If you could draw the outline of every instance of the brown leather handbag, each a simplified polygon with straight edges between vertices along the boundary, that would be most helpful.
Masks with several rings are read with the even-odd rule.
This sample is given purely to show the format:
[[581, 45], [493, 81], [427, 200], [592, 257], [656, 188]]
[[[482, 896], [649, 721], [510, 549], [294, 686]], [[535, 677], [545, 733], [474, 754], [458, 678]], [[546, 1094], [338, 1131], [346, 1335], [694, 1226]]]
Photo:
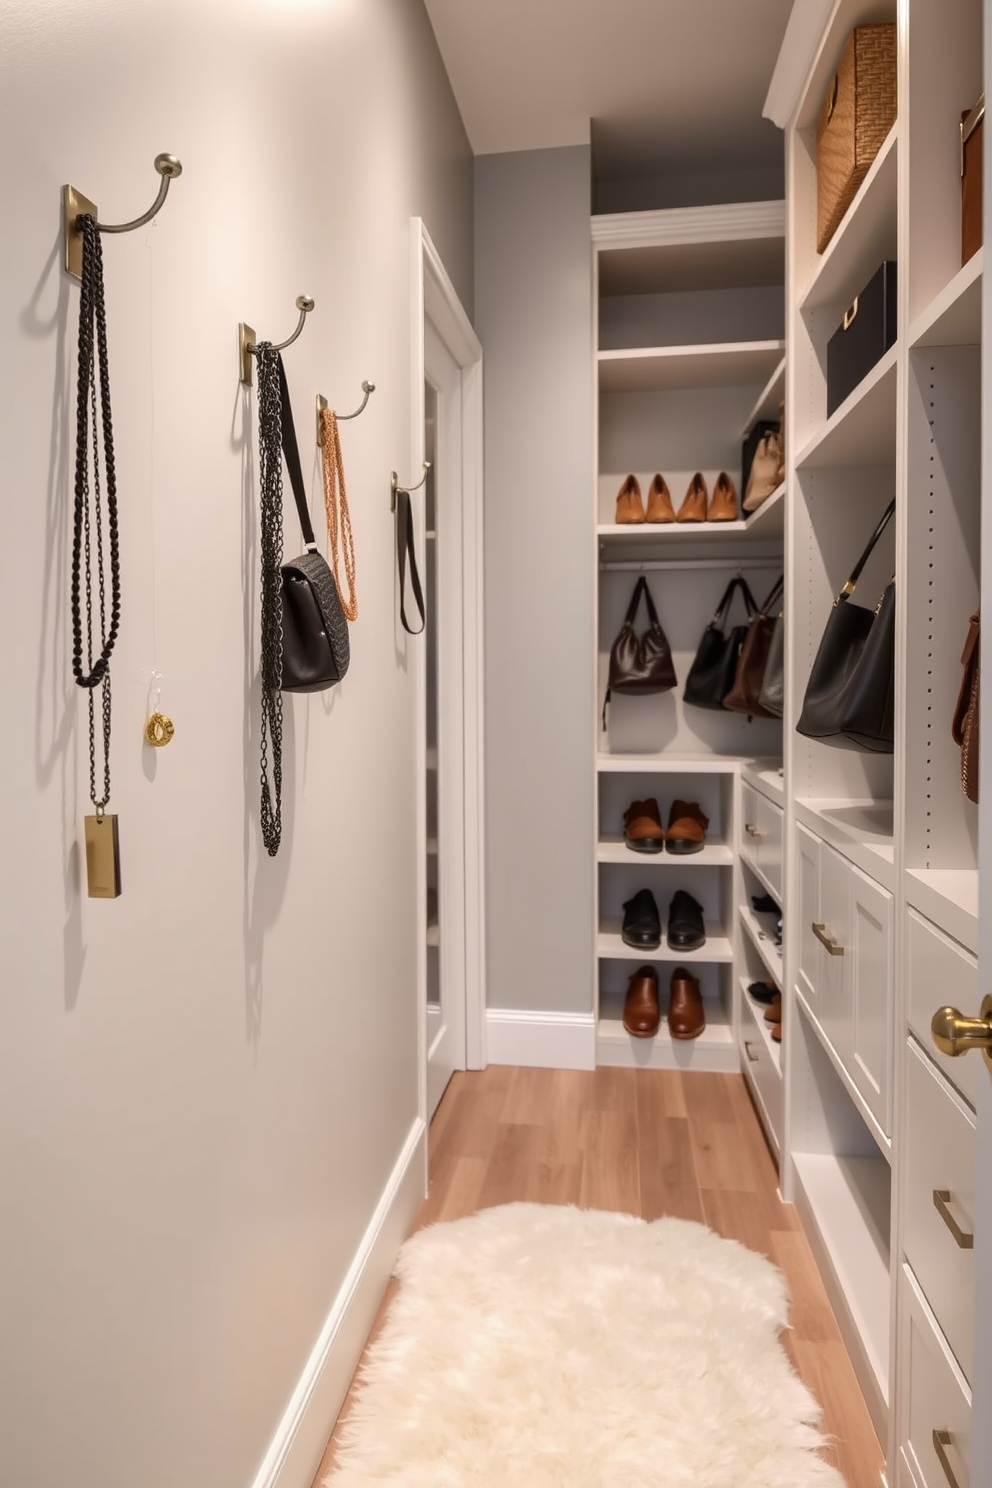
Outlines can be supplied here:
[[976, 611], [970, 618], [969, 632], [961, 659], [963, 670], [960, 688], [952, 722], [952, 738], [961, 748], [961, 776], [962, 788], [968, 799], [977, 804], [979, 797], [979, 724], [980, 702], [980, 612]]
[[724, 709], [746, 714], [750, 717], [778, 717], [762, 705], [760, 698], [778, 611], [784, 589], [784, 574], [775, 584], [757, 613], [751, 620], [739, 652], [733, 687], [723, 700]]
[[[608, 685], [602, 714], [602, 728], [606, 729], [606, 709], [612, 692], [636, 695], [665, 693], [678, 685], [669, 643], [661, 626], [646, 580], [642, 574], [635, 586], [623, 624], [613, 644], [610, 655]], [[638, 637], [634, 624], [642, 596], [645, 600], [649, 621], [648, 629]]]

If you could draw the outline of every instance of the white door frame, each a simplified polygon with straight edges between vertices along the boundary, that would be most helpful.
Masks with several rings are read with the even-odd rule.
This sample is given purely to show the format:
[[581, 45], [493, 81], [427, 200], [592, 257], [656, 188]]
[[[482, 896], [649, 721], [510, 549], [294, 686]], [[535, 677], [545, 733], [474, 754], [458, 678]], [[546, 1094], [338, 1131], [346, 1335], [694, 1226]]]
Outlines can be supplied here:
[[[429, 321], [462, 373], [462, 605], [464, 740], [463, 818], [464, 822], [464, 990], [465, 1066], [473, 1070], [486, 1067], [485, 1022], [484, 732], [483, 727], [483, 439], [482, 348], [421, 218], [412, 218], [411, 248], [412, 260], [411, 388], [412, 430], [411, 471], [421, 471], [424, 459], [425, 323]], [[422, 716], [417, 733], [418, 976], [419, 1020], [419, 1103], [421, 1115], [426, 1120], [427, 1098], [426, 867], [426, 737]], [[416, 647], [416, 679], [421, 716], [427, 706], [424, 647]], [[423, 552], [422, 522], [419, 546]]]

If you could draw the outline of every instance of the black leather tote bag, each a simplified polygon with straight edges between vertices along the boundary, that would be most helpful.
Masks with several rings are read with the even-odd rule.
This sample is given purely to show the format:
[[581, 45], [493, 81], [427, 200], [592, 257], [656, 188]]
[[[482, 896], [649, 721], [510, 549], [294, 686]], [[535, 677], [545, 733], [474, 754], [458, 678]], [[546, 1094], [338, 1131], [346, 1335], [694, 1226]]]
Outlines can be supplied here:
[[[701, 707], [722, 710], [726, 698], [734, 686], [738, 659], [752, 619], [758, 612], [758, 607], [745, 580], [738, 574], [728, 584], [716, 612], [704, 631], [685, 685], [684, 701]], [[747, 616], [747, 623], [724, 630], [735, 593], [740, 590]]]
[[[604, 703], [602, 727], [606, 729], [606, 708], [612, 692], [636, 695], [658, 694], [671, 690], [678, 684], [669, 644], [661, 625], [644, 575], [637, 580], [623, 623], [611, 649], [607, 692]], [[647, 630], [638, 637], [635, 628], [635, 620], [642, 596], [645, 601], [649, 622]]]
[[865, 550], [833, 604], [809, 677], [797, 731], [805, 736], [841, 746], [892, 754], [894, 746], [894, 679], [895, 583], [890, 580], [874, 610], [852, 603], [851, 598], [861, 571], [895, 511], [894, 498], [877, 526]]

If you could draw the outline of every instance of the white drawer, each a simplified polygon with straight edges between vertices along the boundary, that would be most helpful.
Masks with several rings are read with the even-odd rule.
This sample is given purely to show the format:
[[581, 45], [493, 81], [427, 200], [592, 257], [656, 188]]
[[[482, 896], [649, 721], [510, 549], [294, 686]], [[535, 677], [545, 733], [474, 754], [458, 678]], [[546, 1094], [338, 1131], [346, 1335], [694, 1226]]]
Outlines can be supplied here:
[[777, 1151], [781, 1150], [783, 1115], [783, 1086], [781, 1073], [758, 1022], [763, 1016], [763, 1010], [754, 1008], [746, 994], [742, 994], [741, 1025], [741, 1045], [742, 1067], [757, 1097], [757, 1102], [765, 1117], [769, 1135]]
[[[904, 1267], [900, 1279], [900, 1450], [920, 1488], [951, 1488], [952, 1477], [958, 1488], [970, 1488], [971, 1428], [971, 1396], [930, 1317], [910, 1271]], [[947, 1469], [941, 1462], [938, 1449], [946, 1455]], [[934, 1436], [939, 1435], [939, 1449]]]
[[[975, 1202], [974, 1187], [975, 1120], [965, 1102], [943, 1079], [912, 1039], [908, 1041], [908, 1066], [904, 1248], [908, 1260], [966, 1379], [971, 1379], [973, 1342], [974, 1252], [955, 1239], [952, 1223], [966, 1236], [973, 1235]], [[946, 1220], [935, 1203], [934, 1194], [945, 1194]]]
[[742, 786], [742, 826], [740, 844], [744, 855], [760, 869], [774, 895], [781, 902], [782, 891], [783, 823], [783, 810], [745, 782]]
[[762, 841], [762, 827], [760, 817], [760, 795], [749, 783], [741, 782], [741, 816], [740, 847], [745, 856], [760, 867], [761, 863], [760, 845]]
[[940, 1007], [949, 1004], [957, 1006], [966, 1017], [978, 1016], [980, 1000], [976, 958], [911, 908], [907, 913], [908, 929], [909, 1023], [932, 1059], [949, 1081], [957, 1087], [972, 1106], [976, 1106], [978, 1077], [984, 1074], [983, 1061], [976, 1056], [951, 1058], [939, 1053], [931, 1041], [930, 1026], [933, 1015]]

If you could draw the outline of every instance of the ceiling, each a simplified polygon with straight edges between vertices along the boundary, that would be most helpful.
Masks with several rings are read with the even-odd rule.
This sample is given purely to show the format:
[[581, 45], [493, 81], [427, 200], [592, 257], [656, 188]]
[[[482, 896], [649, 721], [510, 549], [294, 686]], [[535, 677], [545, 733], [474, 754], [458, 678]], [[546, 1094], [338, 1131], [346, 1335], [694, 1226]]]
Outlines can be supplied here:
[[597, 178], [615, 179], [781, 167], [782, 135], [761, 113], [792, 6], [792, 0], [524, 0], [424, 0], [474, 153], [483, 154], [592, 143]]

